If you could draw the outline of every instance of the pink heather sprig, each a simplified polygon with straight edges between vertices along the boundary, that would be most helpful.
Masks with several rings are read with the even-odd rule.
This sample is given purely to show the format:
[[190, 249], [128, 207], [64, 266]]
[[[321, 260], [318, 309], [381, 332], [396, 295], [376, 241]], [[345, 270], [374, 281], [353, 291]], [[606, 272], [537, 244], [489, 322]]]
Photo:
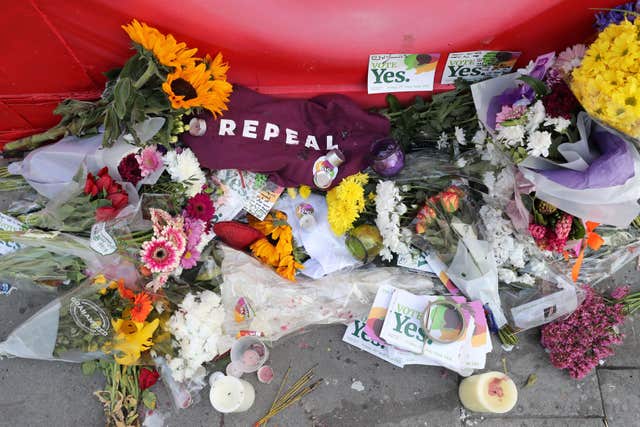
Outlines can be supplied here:
[[589, 287], [584, 288], [586, 297], [582, 305], [567, 318], [542, 326], [541, 344], [548, 350], [551, 362], [556, 367], [560, 369], [567, 369], [570, 376], [576, 379], [582, 379], [603, 360], [615, 353], [611, 347], [615, 344], [621, 344], [623, 340], [623, 335], [615, 331], [615, 327], [621, 325], [625, 319], [622, 304], [607, 304], [602, 296]]

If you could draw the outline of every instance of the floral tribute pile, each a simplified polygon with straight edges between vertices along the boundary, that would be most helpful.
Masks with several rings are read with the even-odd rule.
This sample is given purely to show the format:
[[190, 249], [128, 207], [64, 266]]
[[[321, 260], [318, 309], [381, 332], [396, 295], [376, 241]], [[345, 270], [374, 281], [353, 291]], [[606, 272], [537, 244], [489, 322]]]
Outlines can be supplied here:
[[[143, 405], [153, 410], [156, 398], [149, 388], [161, 377], [174, 396], [188, 396], [177, 406], [188, 407], [205, 384], [205, 375], [222, 367], [236, 338], [248, 335], [271, 341], [296, 330], [274, 326], [265, 319], [290, 317], [297, 327], [330, 321], [348, 323], [362, 313], [362, 301], [333, 301], [341, 293], [332, 287], [329, 298], [322, 291], [334, 274], [346, 286], [357, 286], [370, 270], [359, 267], [396, 267], [405, 274], [431, 277], [442, 284], [434, 291], [483, 301], [490, 327], [507, 346], [516, 343], [520, 331], [542, 326], [542, 341], [553, 365], [580, 379], [610, 355], [623, 339], [617, 328], [640, 306], [640, 296], [623, 289], [606, 298], [592, 288], [638, 254], [640, 243], [640, 158], [637, 139], [640, 134], [639, 23], [635, 4], [597, 14], [598, 35], [590, 46], [579, 45], [541, 56], [511, 75], [474, 83], [458, 81], [454, 90], [403, 108], [392, 95], [375, 117], [389, 119], [391, 143], [371, 144], [370, 161], [353, 174], [337, 179], [346, 155], [329, 142], [308, 174], [316, 185], [280, 186], [263, 173], [258, 158], [254, 169], [207, 170], [182, 137], [200, 137], [229, 110], [234, 87], [225, 78], [229, 67], [221, 55], [198, 55], [198, 50], [136, 19], [123, 27], [136, 51], [122, 68], [110, 72], [103, 96], [95, 102], [65, 101], [55, 110], [63, 119], [53, 129], [5, 145], [7, 155], [30, 155], [0, 171], [0, 190], [22, 190], [21, 197], [2, 217], [0, 235], [3, 252], [0, 261], [2, 280], [21, 291], [49, 293], [54, 299], [0, 345], [0, 354], [80, 362], [85, 373], [99, 369], [108, 380], [104, 390], [95, 393], [103, 404], [109, 426], [141, 426]], [[234, 294], [234, 271], [222, 278], [226, 254], [246, 257], [238, 277], [253, 277], [257, 297], [252, 300]], [[68, 160], [51, 169], [51, 182], [36, 180], [23, 171], [36, 168], [51, 152]], [[59, 327], [26, 349], [14, 344], [40, 331], [42, 318]], [[309, 307], [320, 296], [329, 305], [297, 313], [297, 304]], [[289, 303], [275, 308], [268, 303], [288, 294]], [[324, 317], [332, 304], [338, 307], [335, 317]], [[257, 133], [245, 123], [244, 131], [251, 139]], [[543, 312], [527, 311], [533, 301]]]

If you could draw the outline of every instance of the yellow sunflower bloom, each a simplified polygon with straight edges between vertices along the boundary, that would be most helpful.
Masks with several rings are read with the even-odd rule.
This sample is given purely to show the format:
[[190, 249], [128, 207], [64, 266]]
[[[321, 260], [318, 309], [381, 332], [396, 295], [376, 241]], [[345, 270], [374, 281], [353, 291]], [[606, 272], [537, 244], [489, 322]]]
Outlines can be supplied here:
[[169, 74], [166, 81], [162, 86], [163, 90], [167, 95], [174, 109], [185, 109], [201, 107], [207, 109], [216, 117], [226, 110], [232, 88], [231, 84], [223, 80], [217, 80], [213, 78], [212, 70], [207, 70], [205, 63], [202, 63], [195, 66], [190, 66], [182, 68], [176, 68], [174, 72]]
[[111, 321], [116, 335], [112, 343], [110, 350], [114, 352], [114, 358], [116, 362], [122, 365], [134, 365], [139, 359], [142, 352], [150, 349], [153, 345], [152, 337], [159, 324], [159, 319], [156, 319], [151, 322], [137, 322], [129, 320], [118, 319]]
[[122, 26], [133, 42], [139, 44], [145, 49], [152, 52], [159, 62], [166, 66], [179, 68], [193, 65], [197, 59], [193, 56], [197, 53], [197, 48], [191, 49], [187, 49], [186, 43], [178, 43], [174, 37], [170, 34], [166, 36], [154, 28], [149, 26], [145, 23], [141, 23], [134, 19], [129, 25]]

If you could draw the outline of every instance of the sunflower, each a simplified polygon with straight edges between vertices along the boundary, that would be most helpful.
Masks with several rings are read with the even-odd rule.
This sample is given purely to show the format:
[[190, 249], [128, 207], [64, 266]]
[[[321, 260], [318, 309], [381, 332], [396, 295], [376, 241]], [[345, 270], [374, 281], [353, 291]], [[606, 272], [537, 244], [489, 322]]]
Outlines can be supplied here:
[[[226, 81], [226, 74], [221, 72], [219, 67], [214, 62], [210, 64], [201, 63], [197, 65], [188, 66], [183, 68], [176, 68], [174, 72], [169, 74], [166, 81], [162, 87], [171, 102], [173, 109], [186, 109], [200, 107], [207, 109], [216, 117], [227, 109], [227, 103], [232, 90], [231, 84]], [[208, 64], [211, 68], [207, 69]]]
[[166, 36], [156, 29], [134, 19], [129, 25], [122, 26], [133, 42], [138, 44], [148, 51], [151, 51], [160, 63], [166, 66], [179, 68], [195, 64], [196, 59], [194, 56], [198, 49], [187, 49], [186, 43], [178, 43], [174, 37], [170, 34]]

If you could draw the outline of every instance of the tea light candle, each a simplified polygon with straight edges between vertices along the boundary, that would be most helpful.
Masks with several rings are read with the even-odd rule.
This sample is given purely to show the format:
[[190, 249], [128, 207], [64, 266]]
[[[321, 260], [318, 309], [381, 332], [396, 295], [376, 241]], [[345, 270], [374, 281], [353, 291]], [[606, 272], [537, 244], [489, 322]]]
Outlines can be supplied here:
[[503, 373], [493, 371], [482, 374], [470, 376], [462, 381], [459, 387], [459, 396], [462, 403], [467, 409], [476, 412], [505, 413], [511, 410], [515, 405], [517, 401], [517, 389], [513, 381]]
[[210, 376], [211, 389], [210, 394], [210, 401], [214, 409], [222, 413], [234, 413], [247, 411], [253, 405], [255, 397], [255, 391], [252, 385], [246, 381], [232, 376], [226, 376], [220, 372], [216, 372]]

